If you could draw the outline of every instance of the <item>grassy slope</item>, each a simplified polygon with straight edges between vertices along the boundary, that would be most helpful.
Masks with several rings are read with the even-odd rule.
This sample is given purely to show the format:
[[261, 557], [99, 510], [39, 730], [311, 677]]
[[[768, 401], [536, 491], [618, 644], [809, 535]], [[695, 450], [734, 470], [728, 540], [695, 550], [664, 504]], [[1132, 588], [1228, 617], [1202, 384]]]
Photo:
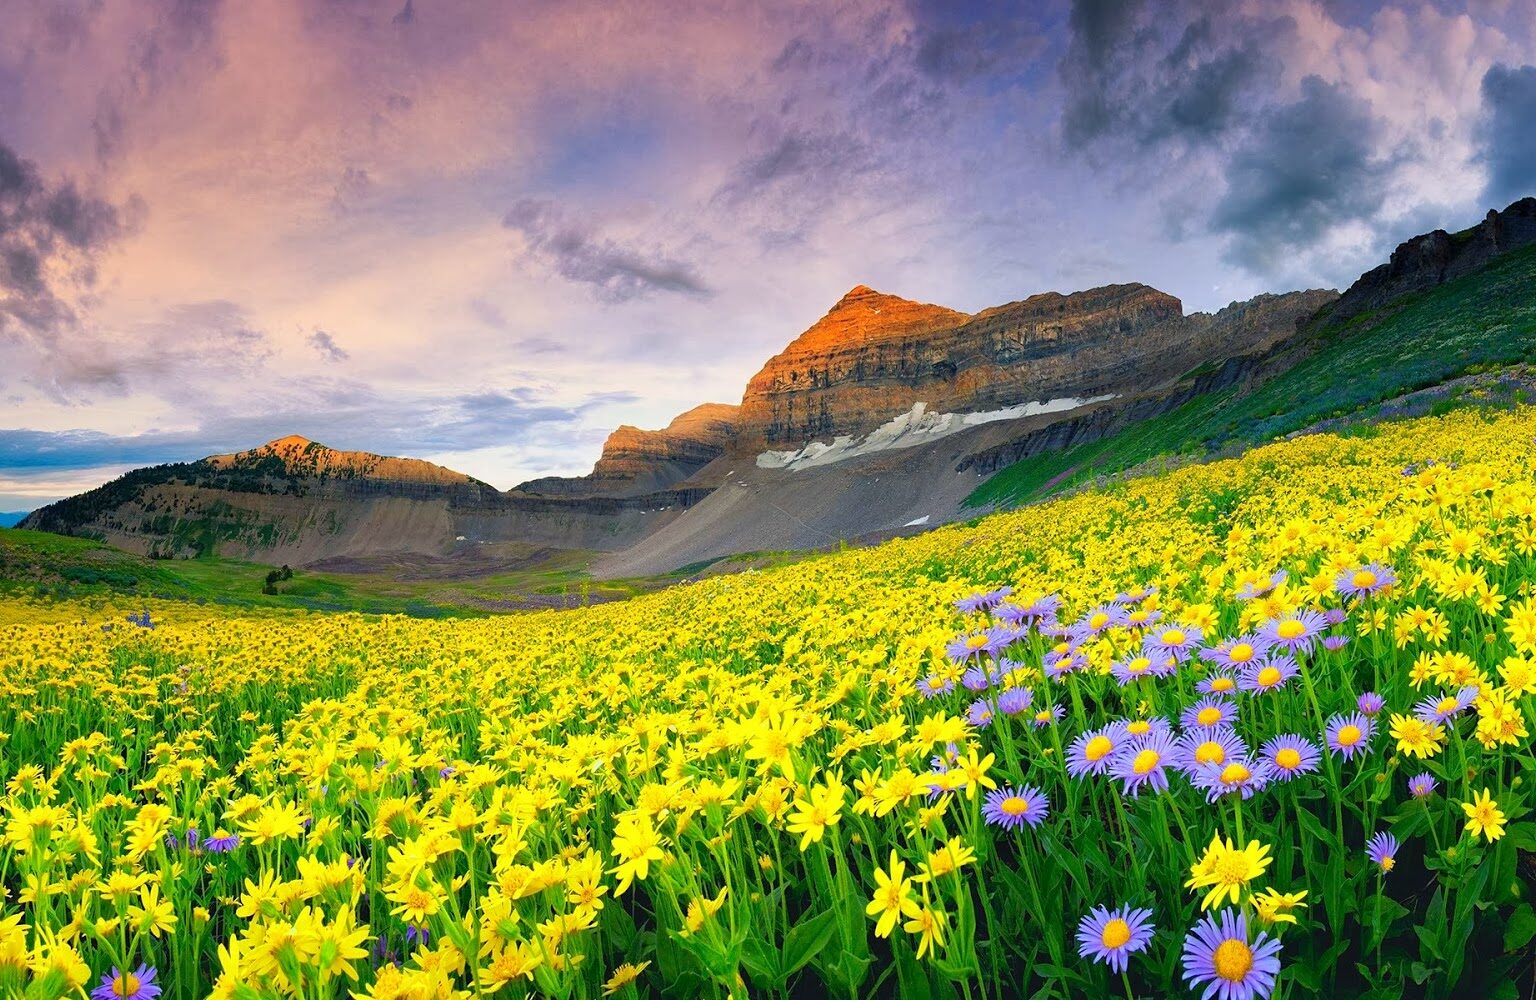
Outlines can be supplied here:
[[557, 606], [583, 604], [585, 594], [595, 598], [627, 597], [661, 581], [586, 583], [586, 560], [577, 553], [570, 560], [463, 580], [402, 580], [382, 574], [325, 573], [300, 570], [273, 595], [262, 594], [262, 583], [270, 566], [213, 556], [194, 560], [152, 560], [90, 540], [40, 532], [0, 529], [0, 600], [7, 596], [66, 598], [118, 594], [212, 603], [240, 607], [305, 608], [313, 610], [400, 613], [431, 617], [477, 613], [534, 594]]
[[1486, 269], [1430, 291], [1400, 300], [1381, 312], [1360, 316], [1323, 334], [1318, 352], [1244, 397], [1231, 390], [1202, 396], [1163, 416], [1139, 423], [1103, 440], [1023, 460], [997, 472], [966, 499], [969, 506], [1012, 505], [1027, 502], [1164, 457], [1202, 456], [1258, 443], [1464, 373], [1479, 366], [1536, 359], [1536, 246], [1500, 258]]

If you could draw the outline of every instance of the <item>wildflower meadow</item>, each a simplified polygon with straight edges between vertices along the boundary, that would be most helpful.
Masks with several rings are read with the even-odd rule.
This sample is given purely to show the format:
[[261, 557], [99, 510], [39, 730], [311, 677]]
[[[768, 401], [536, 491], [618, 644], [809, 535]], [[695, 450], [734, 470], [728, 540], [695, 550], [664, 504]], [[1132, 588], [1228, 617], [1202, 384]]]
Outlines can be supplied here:
[[13, 604], [0, 627], [0, 995], [44, 998], [676, 996], [1157, 997], [1518, 997], [1531, 989], [1531, 729], [1536, 723], [1536, 410], [1475, 411], [1278, 442], [1244, 455], [769, 571], [717, 577], [610, 606], [456, 621], [150, 605]]

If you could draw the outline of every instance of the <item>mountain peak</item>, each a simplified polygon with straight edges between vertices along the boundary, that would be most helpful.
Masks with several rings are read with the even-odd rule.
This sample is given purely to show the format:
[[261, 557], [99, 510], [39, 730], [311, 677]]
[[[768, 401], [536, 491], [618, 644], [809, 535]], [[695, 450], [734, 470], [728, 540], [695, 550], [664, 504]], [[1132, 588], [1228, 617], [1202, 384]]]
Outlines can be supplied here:
[[307, 448], [316, 442], [297, 434], [290, 434], [270, 441], [256, 450], [286, 451], [291, 450], [301, 450]]

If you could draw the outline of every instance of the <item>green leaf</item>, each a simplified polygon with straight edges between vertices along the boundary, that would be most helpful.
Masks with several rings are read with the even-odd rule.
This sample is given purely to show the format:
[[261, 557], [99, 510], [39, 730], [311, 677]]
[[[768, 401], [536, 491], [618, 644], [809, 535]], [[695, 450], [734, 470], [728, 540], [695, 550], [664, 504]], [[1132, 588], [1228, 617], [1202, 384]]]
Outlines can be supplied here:
[[741, 962], [751, 977], [766, 991], [779, 988], [785, 977], [781, 971], [778, 950], [769, 946], [766, 938], [754, 935], [749, 937], [742, 945]]
[[783, 950], [782, 975], [787, 978], [812, 961], [826, 946], [838, 930], [837, 913], [831, 909], [811, 918], [803, 919], [788, 931]]
[[1536, 851], [1536, 822], [1522, 822], [1507, 826], [1505, 833], [1505, 841], [1522, 850], [1531, 851]]
[[1504, 945], [1506, 952], [1513, 952], [1523, 948], [1536, 936], [1536, 911], [1528, 904], [1522, 904], [1511, 916], [1506, 924], [1504, 932]]

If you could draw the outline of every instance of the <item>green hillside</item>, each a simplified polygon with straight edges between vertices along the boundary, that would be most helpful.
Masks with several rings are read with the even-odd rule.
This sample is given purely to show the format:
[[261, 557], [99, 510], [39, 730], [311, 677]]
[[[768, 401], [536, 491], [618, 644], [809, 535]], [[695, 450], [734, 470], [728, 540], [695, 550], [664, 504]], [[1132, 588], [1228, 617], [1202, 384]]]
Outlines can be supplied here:
[[1331, 418], [1357, 413], [1379, 403], [1486, 367], [1536, 360], [1536, 249], [1535, 245], [1499, 258], [1484, 269], [1421, 294], [1401, 298], [1380, 312], [1364, 314], [1335, 327], [1314, 326], [1309, 335], [1318, 339], [1314, 352], [1296, 366], [1246, 395], [1235, 389], [1203, 395], [1162, 416], [1141, 422], [1103, 440], [1024, 459], [997, 472], [967, 498], [968, 506], [1010, 506], [1028, 502], [1161, 459], [1177, 463], [1241, 450]]

